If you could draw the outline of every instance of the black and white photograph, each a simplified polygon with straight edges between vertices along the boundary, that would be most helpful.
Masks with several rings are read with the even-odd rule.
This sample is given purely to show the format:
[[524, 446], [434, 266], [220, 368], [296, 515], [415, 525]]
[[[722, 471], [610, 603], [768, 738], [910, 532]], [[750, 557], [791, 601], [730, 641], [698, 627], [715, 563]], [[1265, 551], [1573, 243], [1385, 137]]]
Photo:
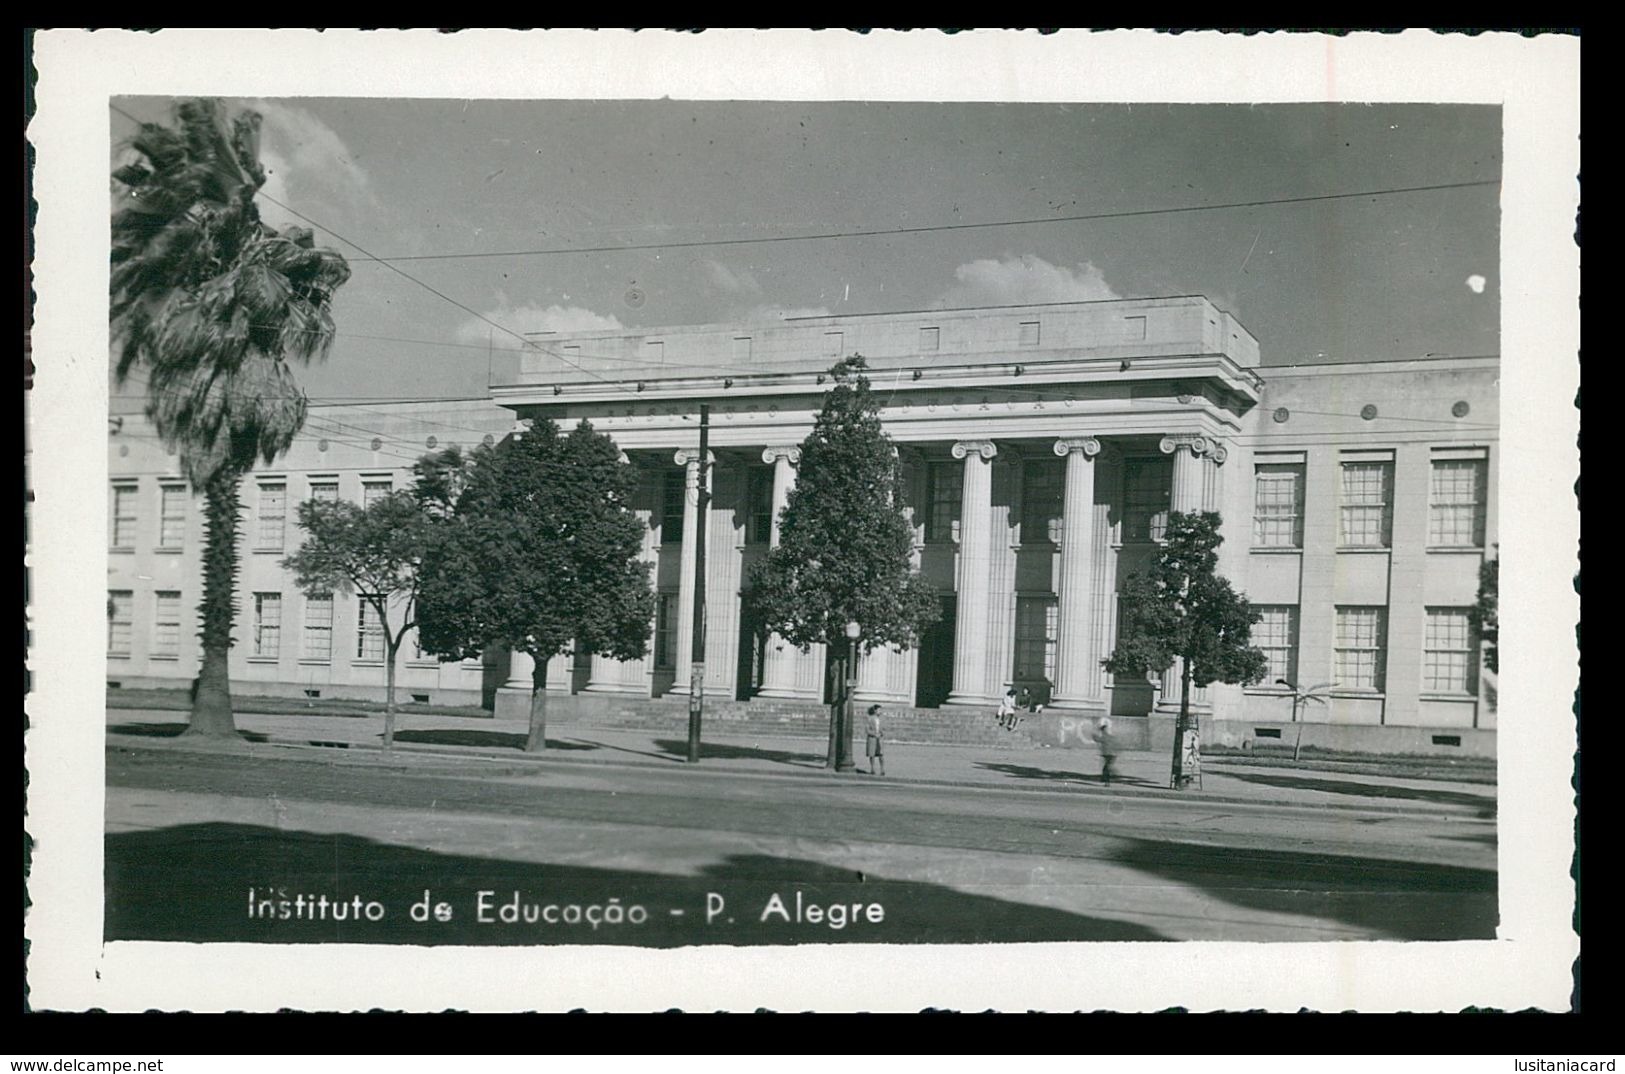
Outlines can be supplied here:
[[33, 305], [27, 423], [29, 968], [36, 1009], [1156, 1009], [1566, 1009], [1572, 980], [1578, 505], [1578, 47], [1541, 36], [772, 31], [416, 32], [41, 31], [35, 45]]

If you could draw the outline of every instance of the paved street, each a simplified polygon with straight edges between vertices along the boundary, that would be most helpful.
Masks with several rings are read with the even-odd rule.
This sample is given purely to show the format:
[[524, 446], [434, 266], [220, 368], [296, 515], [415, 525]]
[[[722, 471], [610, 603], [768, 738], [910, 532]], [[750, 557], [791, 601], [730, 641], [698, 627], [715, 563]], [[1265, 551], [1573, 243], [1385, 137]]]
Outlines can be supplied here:
[[[1256, 800], [1208, 791], [1181, 796], [1149, 784], [1104, 788], [1084, 778], [1091, 758], [1046, 750], [1050, 779], [982, 769], [982, 783], [952, 779], [952, 757], [926, 746], [914, 751], [942, 772], [888, 780], [823, 774], [816, 742], [711, 743], [706, 764], [684, 767], [648, 739], [565, 728], [545, 759], [481, 752], [338, 749], [268, 742], [214, 752], [146, 733], [110, 715], [107, 868], [108, 937], [134, 939], [436, 943], [612, 943], [669, 946], [702, 943], [945, 942], [1162, 939], [1273, 940], [1491, 938], [1496, 920], [1494, 789], [1316, 774], [1310, 782], [1396, 790], [1388, 796], [1244, 783]], [[1303, 782], [1305, 773], [1237, 769], [1232, 773]], [[1020, 770], [1026, 758], [994, 756], [989, 761]], [[1313, 794], [1341, 804], [1283, 800]]]

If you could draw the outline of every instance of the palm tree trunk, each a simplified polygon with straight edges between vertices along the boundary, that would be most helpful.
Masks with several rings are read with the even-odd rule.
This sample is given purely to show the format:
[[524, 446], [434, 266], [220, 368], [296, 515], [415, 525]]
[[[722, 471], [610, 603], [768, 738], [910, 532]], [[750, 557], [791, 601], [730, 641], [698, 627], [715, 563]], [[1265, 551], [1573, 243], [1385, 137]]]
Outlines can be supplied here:
[[547, 703], [546, 682], [548, 658], [544, 656], [533, 654], [534, 663], [533, 672], [533, 691], [531, 700], [529, 732], [525, 748], [527, 752], [536, 752], [546, 748], [546, 707]]
[[202, 660], [192, 704], [189, 734], [215, 737], [236, 737], [229, 683], [229, 653], [235, 609], [235, 587], [238, 564], [239, 474], [228, 473], [216, 476], [205, 485], [206, 532], [203, 553], [203, 594], [200, 608]]

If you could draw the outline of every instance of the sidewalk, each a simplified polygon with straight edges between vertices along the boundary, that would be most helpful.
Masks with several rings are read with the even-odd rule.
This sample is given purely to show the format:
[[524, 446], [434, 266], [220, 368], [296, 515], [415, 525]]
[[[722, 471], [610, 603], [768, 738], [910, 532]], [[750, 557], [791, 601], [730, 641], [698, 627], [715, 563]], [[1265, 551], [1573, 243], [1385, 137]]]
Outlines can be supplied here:
[[[1100, 758], [1094, 750], [1049, 748], [989, 749], [977, 746], [892, 744], [886, 755], [886, 782], [995, 787], [1003, 790], [1054, 791], [1165, 796], [1214, 802], [1340, 807], [1385, 812], [1454, 814], [1482, 818], [1494, 815], [1497, 791], [1493, 784], [1342, 773], [1292, 767], [1251, 765], [1234, 758], [1205, 758], [1202, 785], [1177, 793], [1168, 787], [1170, 759], [1160, 752], [1129, 752], [1118, 756], [1117, 777], [1108, 788], [1100, 782]], [[685, 767], [686, 742], [680, 732], [549, 723], [547, 751], [536, 755], [522, 752], [528, 726], [522, 721], [411, 714], [399, 714], [393, 762], [431, 764], [452, 759], [465, 764], [609, 764], [670, 769]], [[238, 712], [237, 725], [249, 741], [249, 749], [302, 750], [351, 764], [382, 757], [382, 714], [262, 714]], [[859, 773], [837, 776], [824, 768], [828, 739], [705, 734], [700, 769], [790, 779], [869, 780], [861, 736], [853, 741]], [[176, 738], [188, 719], [185, 712], [151, 709], [108, 709], [109, 745], [205, 751], [218, 747]]]

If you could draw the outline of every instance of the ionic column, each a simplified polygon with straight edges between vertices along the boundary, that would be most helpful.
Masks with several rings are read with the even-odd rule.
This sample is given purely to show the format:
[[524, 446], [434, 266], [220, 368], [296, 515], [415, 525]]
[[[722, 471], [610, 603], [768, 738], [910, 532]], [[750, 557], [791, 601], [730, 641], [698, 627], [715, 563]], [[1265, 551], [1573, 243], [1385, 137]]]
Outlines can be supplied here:
[[1089, 700], [1088, 662], [1094, 646], [1090, 633], [1094, 576], [1094, 458], [1101, 450], [1100, 442], [1091, 436], [1058, 440], [1053, 446], [1054, 453], [1066, 459], [1062, 531], [1056, 681], [1051, 704], [1063, 708], [1080, 708]]
[[[695, 591], [695, 575], [698, 527], [700, 523], [698, 508], [700, 472], [700, 455], [697, 449], [685, 449], [675, 452], [674, 460], [677, 465], [685, 467], [685, 488], [682, 539], [679, 561], [679, 592], [674, 681], [670, 693], [685, 696], [690, 692]], [[706, 489], [710, 491], [710, 470], [715, 456], [706, 459]]]
[[947, 704], [981, 705], [996, 702], [987, 683], [987, 663], [984, 640], [989, 618], [989, 574], [991, 562], [991, 462], [998, 450], [991, 441], [964, 441], [953, 444], [952, 455], [964, 461], [957, 582], [957, 608], [952, 689]]
[[[757, 696], [769, 698], [801, 698], [809, 696], [797, 687], [797, 664], [803, 654], [775, 633], [769, 635], [765, 643], [762, 684]], [[799, 461], [801, 448], [794, 446], [766, 447], [762, 453], [763, 462], [773, 465], [772, 512], [770, 543], [775, 548], [780, 542], [781, 515], [787, 503], [788, 495], [795, 482], [795, 466]]]

